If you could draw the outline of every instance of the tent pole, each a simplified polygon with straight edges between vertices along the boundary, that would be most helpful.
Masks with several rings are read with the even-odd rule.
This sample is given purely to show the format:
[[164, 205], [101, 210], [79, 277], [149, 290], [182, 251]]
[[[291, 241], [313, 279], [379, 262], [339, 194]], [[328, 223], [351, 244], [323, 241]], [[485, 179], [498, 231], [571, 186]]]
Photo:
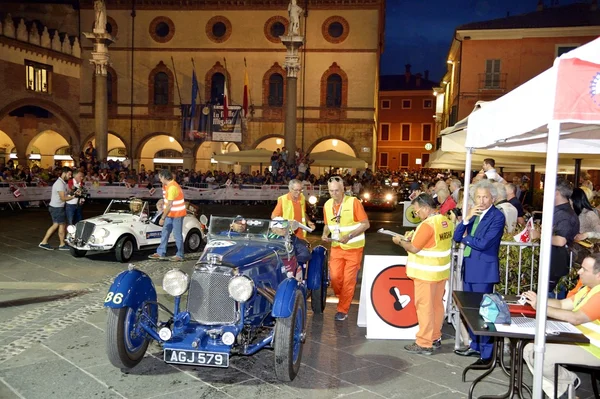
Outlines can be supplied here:
[[542, 224], [540, 258], [538, 270], [537, 302], [536, 325], [534, 347], [534, 358], [535, 356], [533, 379], [533, 398], [539, 398], [543, 397], [542, 385], [543, 381], [543, 366], [545, 347], [545, 332], [547, 313], [548, 291], [550, 272], [550, 264], [551, 244], [553, 227], [554, 205], [558, 167], [558, 158], [560, 134], [560, 122], [555, 121], [551, 121], [548, 125], [549, 130], [548, 135], [547, 153], [544, 188], [543, 209], [546, 213]]
[[465, 170], [464, 185], [463, 206], [462, 204], [463, 215], [465, 215], [468, 210], [469, 187], [471, 182], [472, 170], [471, 172], [472, 164], [472, 154], [473, 148], [466, 148]]
[[574, 182], [573, 180], [574, 187], [579, 187], [579, 182], [581, 171], [581, 163], [582, 159], [581, 158], [577, 158], [576, 160], [575, 158], [574, 175]]

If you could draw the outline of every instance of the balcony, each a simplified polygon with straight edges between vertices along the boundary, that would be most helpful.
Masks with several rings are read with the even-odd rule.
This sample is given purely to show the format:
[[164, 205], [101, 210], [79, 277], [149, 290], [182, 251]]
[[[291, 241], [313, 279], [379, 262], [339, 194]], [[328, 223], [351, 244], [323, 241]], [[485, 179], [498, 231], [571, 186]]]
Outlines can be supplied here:
[[479, 76], [479, 85], [478, 87], [479, 91], [484, 91], [489, 90], [500, 91], [505, 92], [507, 85], [507, 73], [480, 73]]

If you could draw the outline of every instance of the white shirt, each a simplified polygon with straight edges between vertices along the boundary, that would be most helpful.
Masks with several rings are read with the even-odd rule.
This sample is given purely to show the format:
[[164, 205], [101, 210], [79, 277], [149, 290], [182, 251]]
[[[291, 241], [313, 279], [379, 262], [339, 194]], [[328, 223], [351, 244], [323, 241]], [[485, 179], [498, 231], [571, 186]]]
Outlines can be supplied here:
[[[67, 204], [76, 205], [78, 205], [79, 200], [80, 199], [76, 197], [72, 199], [68, 201], [67, 200]], [[80, 187], [81, 185], [82, 184], [78, 183], [77, 182], [74, 178], [73, 181], [73, 187], [76, 189]], [[68, 183], [67, 186], [68, 188]]]
[[485, 174], [489, 180], [491, 180], [504, 184], [506, 184], [506, 180], [499, 175], [496, 171], [496, 170], [492, 168], [485, 172]]
[[518, 212], [516, 208], [509, 202], [503, 202], [505, 203], [498, 204], [497, 207], [499, 209], [504, 213], [505, 217], [505, 225], [509, 233], [512, 233], [517, 222]]
[[49, 205], [50, 206], [58, 208], [65, 208], [65, 202], [61, 200], [59, 192], [63, 192], [66, 197], [67, 189], [67, 184], [63, 179], [59, 177], [53, 185], [51, 193], [51, 199]]

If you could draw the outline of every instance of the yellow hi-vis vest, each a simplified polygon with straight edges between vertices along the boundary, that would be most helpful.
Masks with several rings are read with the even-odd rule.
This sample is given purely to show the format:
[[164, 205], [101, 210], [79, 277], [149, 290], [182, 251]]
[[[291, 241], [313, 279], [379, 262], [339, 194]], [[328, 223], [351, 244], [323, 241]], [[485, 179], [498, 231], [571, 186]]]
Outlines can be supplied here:
[[424, 248], [416, 254], [409, 252], [406, 268], [407, 277], [427, 281], [439, 281], [448, 279], [450, 275], [451, 249], [454, 227], [453, 223], [444, 216], [439, 214], [430, 217], [423, 221], [416, 229], [414, 236], [418, 234], [419, 230], [423, 224], [428, 224], [434, 229], [435, 245], [430, 248]]
[[[281, 199], [282, 207], [283, 218], [290, 221], [295, 220], [294, 209], [293, 201], [288, 198], [289, 194], [286, 194], [279, 197], [279, 201]], [[305, 204], [305, 197], [302, 193], [300, 196], [301, 218], [300, 222], [306, 225]], [[301, 230], [304, 239], [307, 235], [305, 230]]]
[[[600, 359], [600, 320], [596, 319], [576, 326], [591, 342], [588, 344], [578, 344], [596, 357]], [[588, 287], [583, 287], [577, 292], [573, 298], [574, 307], [572, 311], [576, 312], [586, 304], [589, 299], [595, 295], [600, 293], [600, 284], [591, 289]]]
[[[344, 196], [344, 197], [341, 207], [339, 226], [340, 235], [346, 235], [360, 226], [360, 223], [355, 222], [353, 212], [355, 197], [349, 196]], [[331, 243], [333, 248], [339, 246], [343, 249], [363, 248], [365, 244], [365, 237], [364, 232], [359, 235], [349, 240], [345, 245], [335, 241]], [[336, 216], [333, 210], [333, 199], [329, 199], [324, 205], [324, 209], [326, 209], [327, 215], [331, 215]], [[328, 221], [324, 221], [329, 225], [335, 222]]]
[[171, 208], [167, 216], [171, 218], [177, 218], [186, 216], [187, 212], [186, 210], [184, 196], [183, 191], [177, 182], [173, 180], [166, 185], [163, 186], [163, 200], [167, 202], [167, 195], [168, 191], [171, 186], [175, 186], [178, 191], [176, 198], [172, 201]]

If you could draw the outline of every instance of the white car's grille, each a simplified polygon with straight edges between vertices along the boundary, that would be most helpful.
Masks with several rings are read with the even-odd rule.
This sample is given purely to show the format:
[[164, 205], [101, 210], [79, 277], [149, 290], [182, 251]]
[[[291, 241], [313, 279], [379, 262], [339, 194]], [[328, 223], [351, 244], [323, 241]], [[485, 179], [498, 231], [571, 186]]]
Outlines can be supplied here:
[[82, 246], [86, 245], [95, 228], [95, 224], [91, 222], [81, 221], [76, 224], [76, 228], [74, 240], [78, 246]]

